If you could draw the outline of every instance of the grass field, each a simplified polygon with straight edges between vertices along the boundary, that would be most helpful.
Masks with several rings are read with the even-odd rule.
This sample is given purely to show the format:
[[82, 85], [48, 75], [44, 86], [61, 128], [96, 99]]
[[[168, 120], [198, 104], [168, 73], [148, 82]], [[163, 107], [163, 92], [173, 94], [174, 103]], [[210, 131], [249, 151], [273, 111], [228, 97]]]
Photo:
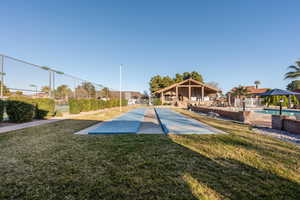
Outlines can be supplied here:
[[229, 133], [225, 135], [157, 135], [74, 135], [73, 133], [89, 126], [102, 120], [108, 119], [121, 113], [116, 110], [67, 120], [8, 133], [0, 134], [0, 199], [131, 199], [273, 199], [300, 199], [300, 148], [295, 145], [254, 133], [246, 126], [226, 121], [210, 119], [181, 110], [176, 110]]

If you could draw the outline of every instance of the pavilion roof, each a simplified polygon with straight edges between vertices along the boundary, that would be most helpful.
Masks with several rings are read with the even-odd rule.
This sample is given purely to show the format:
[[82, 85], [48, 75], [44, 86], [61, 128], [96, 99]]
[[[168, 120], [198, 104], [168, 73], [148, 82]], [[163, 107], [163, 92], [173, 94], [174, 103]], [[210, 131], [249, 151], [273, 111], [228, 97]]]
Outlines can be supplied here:
[[221, 90], [219, 89], [218, 89], [206, 84], [195, 80], [191, 78], [186, 80], [185, 80], [178, 83], [173, 84], [169, 86], [156, 91], [157, 92], [152, 93], [155, 94], [160, 93], [171, 89], [177, 87], [175, 86], [181, 85], [185, 83], [190, 81], [197, 85], [200, 85], [204, 87], [205, 88], [207, 88], [216, 92], [218, 92]]

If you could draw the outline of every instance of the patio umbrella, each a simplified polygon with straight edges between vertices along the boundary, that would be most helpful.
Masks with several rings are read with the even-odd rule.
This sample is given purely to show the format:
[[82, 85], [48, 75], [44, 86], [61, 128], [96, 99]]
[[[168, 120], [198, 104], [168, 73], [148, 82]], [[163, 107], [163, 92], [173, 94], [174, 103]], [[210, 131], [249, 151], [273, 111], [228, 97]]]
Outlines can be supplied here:
[[[258, 94], [258, 96], [287, 96], [296, 95], [300, 95], [300, 93], [293, 92], [279, 89], [273, 89], [271, 90], [270, 90], [264, 93]], [[282, 113], [282, 102], [284, 101], [280, 100], [280, 116]]]

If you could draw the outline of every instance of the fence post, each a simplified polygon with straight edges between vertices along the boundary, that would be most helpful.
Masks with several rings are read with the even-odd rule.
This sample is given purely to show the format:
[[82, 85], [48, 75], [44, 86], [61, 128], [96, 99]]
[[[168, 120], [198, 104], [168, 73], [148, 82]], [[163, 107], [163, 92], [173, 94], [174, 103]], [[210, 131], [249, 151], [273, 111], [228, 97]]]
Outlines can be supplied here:
[[4, 84], [4, 55], [1, 55], [1, 81], [0, 92], [1, 98], [3, 98], [3, 94]]

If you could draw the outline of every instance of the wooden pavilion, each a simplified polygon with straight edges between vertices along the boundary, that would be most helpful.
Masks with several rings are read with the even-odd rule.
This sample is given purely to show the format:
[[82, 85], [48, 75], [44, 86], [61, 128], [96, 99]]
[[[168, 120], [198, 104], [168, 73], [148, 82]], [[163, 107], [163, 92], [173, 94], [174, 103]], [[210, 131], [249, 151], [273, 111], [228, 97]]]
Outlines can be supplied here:
[[161, 89], [153, 93], [154, 96], [159, 97], [163, 105], [164, 104], [166, 103], [174, 105], [176, 104], [179, 105], [187, 105], [188, 103], [197, 104], [208, 102], [217, 97], [217, 95], [220, 91], [220, 90], [208, 85], [198, 81], [192, 79], [188, 79], [183, 81]]

